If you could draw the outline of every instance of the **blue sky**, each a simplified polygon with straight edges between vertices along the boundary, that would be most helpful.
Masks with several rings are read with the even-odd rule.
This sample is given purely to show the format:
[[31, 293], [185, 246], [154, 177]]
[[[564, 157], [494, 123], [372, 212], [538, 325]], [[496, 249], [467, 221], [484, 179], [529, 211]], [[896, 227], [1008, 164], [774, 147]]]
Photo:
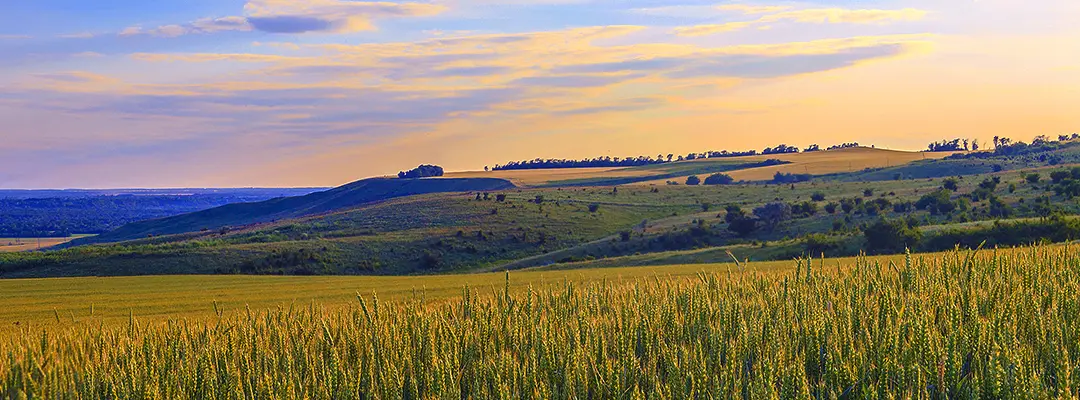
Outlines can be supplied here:
[[1053, 135], [1080, 130], [1075, 106], [1080, 96], [1080, 4], [1065, 0], [712, 1], [514, 0], [353, 1], [349, 0], [15, 1], [0, 5], [0, 187], [314, 186], [338, 184], [429, 162], [454, 170], [475, 169], [512, 159], [630, 155], [765, 147], [783, 142], [796, 145], [852, 141], [915, 150], [938, 138]]

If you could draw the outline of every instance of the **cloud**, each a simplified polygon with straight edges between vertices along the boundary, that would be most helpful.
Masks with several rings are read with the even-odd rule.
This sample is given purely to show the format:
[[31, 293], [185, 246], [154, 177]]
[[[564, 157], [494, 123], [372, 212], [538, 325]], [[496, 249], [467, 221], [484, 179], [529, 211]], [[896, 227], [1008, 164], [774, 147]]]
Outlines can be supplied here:
[[769, 79], [838, 69], [852, 66], [861, 61], [891, 57], [903, 54], [906, 46], [899, 44], [886, 44], [877, 46], [846, 49], [827, 54], [776, 55], [727, 55], [706, 59], [682, 69], [668, 73], [667, 76], [678, 79], [712, 77], [731, 77], [753, 79]]
[[547, 88], [586, 88], [607, 86], [639, 77], [639, 75], [568, 75], [536, 76], [521, 78], [510, 82], [511, 85]]
[[728, 5], [729, 9], [749, 14], [769, 13], [755, 20], [699, 25], [675, 28], [673, 33], [680, 36], [702, 36], [735, 31], [744, 29], [754, 26], [763, 26], [771, 23], [786, 22], [825, 24], [879, 24], [900, 21], [914, 21], [923, 19], [929, 12], [912, 8], [890, 10], [864, 9], [823, 8], [792, 10], [776, 12], [787, 8], [756, 7], [737, 5]]
[[243, 8], [248, 21], [254, 28], [264, 32], [281, 33], [330, 32], [343, 33], [373, 30], [372, 19], [432, 16], [444, 12], [446, 7], [438, 4], [420, 3], [366, 2], [337, 0], [251, 0]]
[[145, 35], [169, 38], [195, 34], [208, 34], [232, 31], [258, 31], [270, 33], [293, 34], [316, 32], [345, 33], [374, 30], [372, 19], [433, 16], [446, 10], [445, 6], [426, 3], [403, 3], [336, 0], [249, 0], [244, 7], [244, 15], [200, 19], [189, 23], [164, 25], [152, 28], [137, 26], [128, 27], [119, 32], [118, 36], [130, 36]]
[[138, 26], [128, 27], [117, 34], [120, 36], [127, 36], [146, 35], [169, 38], [194, 34], [208, 34], [229, 31], [248, 31], [252, 30], [252, 26], [246, 18], [241, 17], [231, 16], [232, 17], [212, 18], [206, 18], [197, 20], [187, 24], [179, 24], [165, 25], [150, 29], [145, 29]]
[[740, 4], [725, 4], [714, 7], [715, 9], [723, 11], [732, 11], [747, 14], [767, 14], [785, 11], [792, 8], [789, 6], [759, 6]]
[[31, 39], [32, 37], [33, 36], [27, 35], [5, 34], [0, 34], [0, 40], [14, 40]]

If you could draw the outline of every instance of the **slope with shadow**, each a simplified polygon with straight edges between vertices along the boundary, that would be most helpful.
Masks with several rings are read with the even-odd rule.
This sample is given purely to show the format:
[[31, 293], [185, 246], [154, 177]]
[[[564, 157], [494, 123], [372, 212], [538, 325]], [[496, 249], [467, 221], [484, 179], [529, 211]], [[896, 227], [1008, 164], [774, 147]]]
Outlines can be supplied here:
[[516, 187], [507, 180], [492, 178], [447, 178], [411, 179], [369, 178], [329, 190], [296, 197], [283, 197], [260, 202], [231, 204], [198, 212], [165, 218], [136, 222], [104, 234], [71, 242], [69, 246], [114, 242], [144, 238], [150, 235], [158, 236], [232, 227], [319, 214], [393, 198], [432, 193], [504, 190]]

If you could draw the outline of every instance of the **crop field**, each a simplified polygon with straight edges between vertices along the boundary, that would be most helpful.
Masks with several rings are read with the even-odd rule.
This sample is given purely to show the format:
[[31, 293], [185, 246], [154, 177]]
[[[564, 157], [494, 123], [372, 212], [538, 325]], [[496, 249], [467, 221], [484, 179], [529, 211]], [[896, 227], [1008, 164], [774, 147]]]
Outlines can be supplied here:
[[[1007, 251], [982, 250], [929, 255], [737, 265], [529, 272], [458, 277], [332, 278], [163, 277], [141, 278], [19, 280], [2, 282], [7, 322], [22, 309], [22, 318], [53, 320], [44, 326], [25, 321], [0, 337], [0, 393], [9, 398], [758, 398], [1006, 398], [1022, 393], [1031, 398], [1073, 398], [1080, 393], [1080, 256], [1067, 247], [1038, 247]], [[58, 304], [51, 316], [40, 309], [50, 293], [64, 293], [70, 309]]]
[[[776, 173], [823, 175], [862, 171], [868, 169], [893, 167], [920, 160], [932, 160], [944, 158], [952, 154], [947, 152], [932, 153], [920, 152], [912, 152], [865, 148], [852, 148], [827, 151], [821, 151], [806, 153], [765, 155], [741, 157], [720, 160], [744, 160], [749, 162], [776, 159], [787, 162], [788, 164], [736, 170], [727, 173], [736, 180], [753, 181], [767, 181], [772, 179]], [[663, 185], [669, 178], [635, 183], [641, 185]], [[693, 160], [691, 163], [714, 163], [716, 159]], [[688, 175], [672, 178], [670, 180], [683, 183]]]
[[[762, 155], [703, 159], [669, 164], [650, 165], [637, 167], [605, 168], [573, 168], [524, 170], [455, 172], [445, 175], [451, 178], [496, 178], [507, 179], [522, 187], [534, 187], [554, 184], [610, 180], [616, 178], [645, 178], [638, 182], [627, 182], [638, 185], [662, 185], [668, 180], [683, 181], [691, 174], [708, 175], [710, 169], [725, 170], [724, 166], [736, 166], [740, 164], [750, 164], [772, 159], [784, 161], [789, 164], [731, 170], [728, 174], [738, 180], [755, 181], [769, 181], [776, 172], [791, 173], [807, 173], [819, 175], [861, 171], [870, 168], [882, 168], [900, 165], [918, 160], [930, 160], [943, 158], [953, 153], [924, 153], [865, 148], [853, 148], [807, 153]], [[663, 178], [647, 179], [654, 176], [667, 176]]]
[[80, 238], [89, 236], [91, 235], [75, 235], [67, 237], [59, 238], [55, 237], [43, 238], [0, 238], [0, 252], [17, 252], [38, 250], [65, 243]]

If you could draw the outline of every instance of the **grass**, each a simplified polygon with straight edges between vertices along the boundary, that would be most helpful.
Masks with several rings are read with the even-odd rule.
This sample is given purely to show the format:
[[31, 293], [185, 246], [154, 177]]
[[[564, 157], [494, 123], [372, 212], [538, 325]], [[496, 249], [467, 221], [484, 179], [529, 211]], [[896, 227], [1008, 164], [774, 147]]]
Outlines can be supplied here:
[[[0, 395], [15, 398], [622, 398], [1073, 398], [1080, 394], [1080, 257], [1068, 249], [1040, 247], [1006, 252], [985, 251], [902, 257], [894, 262], [866, 258], [831, 261], [805, 261], [764, 274], [733, 269], [712, 269], [650, 279], [616, 280], [621, 270], [605, 269], [584, 282], [539, 285], [529, 271], [492, 276], [456, 294], [439, 295], [437, 290], [389, 296], [390, 287], [375, 296], [366, 291], [338, 306], [300, 305], [215, 313], [202, 297], [202, 319], [149, 320], [141, 316], [101, 322], [78, 315], [70, 322], [59, 312], [49, 327], [36, 326], [0, 337]], [[246, 290], [254, 300], [279, 290]], [[67, 281], [14, 281], [29, 284]]]

